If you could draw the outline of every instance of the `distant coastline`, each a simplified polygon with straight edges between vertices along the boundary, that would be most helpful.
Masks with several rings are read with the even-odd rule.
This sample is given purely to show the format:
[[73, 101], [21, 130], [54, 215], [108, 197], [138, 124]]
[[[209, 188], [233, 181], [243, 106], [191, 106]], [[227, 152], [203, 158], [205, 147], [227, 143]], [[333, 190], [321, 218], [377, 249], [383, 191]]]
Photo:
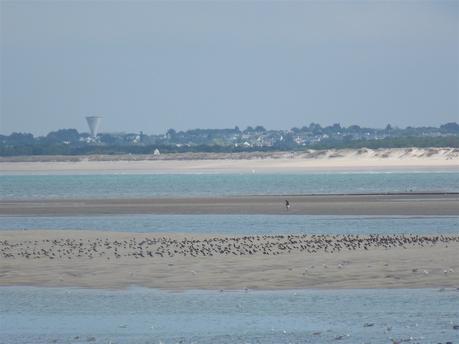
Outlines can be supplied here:
[[128, 154], [118, 155], [39, 156], [0, 157], [0, 170], [3, 174], [8, 173], [60, 173], [77, 172], [100, 173], [122, 172], [129, 173], [254, 173], [343, 171], [419, 170], [426, 171], [437, 170], [450, 171], [459, 170], [459, 148], [446, 148], [431, 148], [345, 149], [311, 150], [288, 152], [251, 152], [229, 153], [177, 153], [154, 155], [132, 155]]
[[413, 127], [399, 128], [388, 125], [384, 128], [367, 128], [356, 125], [345, 127], [337, 123], [323, 127], [315, 122], [301, 128], [295, 127], [287, 130], [277, 129], [266, 129], [262, 126], [250, 127], [242, 130], [238, 127], [222, 129], [194, 129], [183, 131], [171, 129], [162, 134], [146, 134], [142, 131], [131, 133], [122, 132], [120, 133], [98, 132], [98, 117], [93, 117], [97, 122], [88, 122], [92, 134], [79, 132], [75, 129], [60, 129], [49, 133], [45, 136], [35, 136], [30, 133], [21, 133], [15, 132], [8, 135], [0, 135], [0, 156], [9, 157], [30, 155], [35, 156], [85, 155], [104, 154], [108, 155], [131, 154], [139, 155], [165, 153], [219, 153], [232, 154], [262, 152], [279, 152], [334, 149], [395, 148], [415, 147], [419, 148], [438, 147], [450, 147], [459, 148], [459, 124], [453, 122], [434, 127]]

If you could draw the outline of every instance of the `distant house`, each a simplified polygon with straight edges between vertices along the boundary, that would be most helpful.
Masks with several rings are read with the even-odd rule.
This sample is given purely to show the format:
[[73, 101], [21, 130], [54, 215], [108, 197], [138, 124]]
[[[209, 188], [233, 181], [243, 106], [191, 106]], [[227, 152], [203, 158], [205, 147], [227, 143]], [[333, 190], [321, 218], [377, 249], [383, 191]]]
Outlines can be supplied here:
[[156, 148], [153, 153], [153, 155], [158, 156], [160, 155], [160, 153], [159, 149]]

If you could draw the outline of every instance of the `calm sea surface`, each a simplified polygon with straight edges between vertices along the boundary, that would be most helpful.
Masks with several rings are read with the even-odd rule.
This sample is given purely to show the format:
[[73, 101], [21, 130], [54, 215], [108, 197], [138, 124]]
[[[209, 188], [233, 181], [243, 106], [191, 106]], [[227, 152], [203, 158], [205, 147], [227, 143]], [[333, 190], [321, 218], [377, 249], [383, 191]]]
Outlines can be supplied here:
[[267, 343], [391, 343], [391, 339], [413, 343], [458, 343], [459, 331], [452, 326], [459, 323], [459, 290], [442, 291], [429, 289], [409, 290], [322, 290], [223, 292], [195, 291], [171, 293], [139, 288], [117, 291], [53, 288], [3, 287], [0, 291], [0, 344], [36, 343]]
[[111, 215], [105, 216], [38, 217], [4, 216], [0, 217], [0, 230], [35, 229], [73, 229], [152, 233], [165, 232], [184, 232], [202, 234], [249, 235], [302, 234], [399, 234], [403, 233], [424, 234], [436, 234], [459, 233], [459, 216], [429, 216], [421, 217], [399, 216], [338, 216], [276, 215]]
[[[459, 332], [452, 325], [459, 325], [459, 290], [414, 289], [338, 290], [257, 291], [239, 292], [194, 291], [175, 293], [139, 288], [117, 291], [58, 288], [0, 287], [0, 344], [36, 343], [312, 343], [389, 343], [393, 340], [414, 343], [459, 343]], [[459, 173], [309, 173], [305, 174], [192, 174], [168, 175], [0, 175], [0, 200], [18, 199], [172, 197], [279, 194], [406, 192], [459, 192]], [[116, 216], [26, 217], [0, 216], [0, 230], [27, 229], [71, 229], [146, 232], [182, 232], [228, 234], [276, 234], [299, 233], [332, 234], [407, 233], [426, 234], [459, 232], [459, 216], [314, 216], [292, 215], [278, 216], [256, 215], [120, 215]]]
[[65, 198], [110, 198], [159, 197], [176, 196], [181, 197], [204, 196], [287, 194], [371, 193], [382, 192], [459, 192], [459, 172], [431, 173], [398, 173], [376, 172], [374, 173], [315, 173], [293, 174], [165, 174], [130, 175], [117, 174], [103, 175], [0, 175], [0, 199], [42, 199]]

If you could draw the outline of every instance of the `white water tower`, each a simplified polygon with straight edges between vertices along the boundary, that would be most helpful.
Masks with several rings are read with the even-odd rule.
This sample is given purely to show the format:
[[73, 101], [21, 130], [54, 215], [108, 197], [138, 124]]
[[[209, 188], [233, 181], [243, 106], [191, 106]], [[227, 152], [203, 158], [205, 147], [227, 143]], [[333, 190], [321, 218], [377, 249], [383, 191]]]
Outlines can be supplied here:
[[86, 119], [91, 133], [91, 137], [96, 138], [98, 131], [99, 125], [102, 117], [100, 116], [87, 116]]

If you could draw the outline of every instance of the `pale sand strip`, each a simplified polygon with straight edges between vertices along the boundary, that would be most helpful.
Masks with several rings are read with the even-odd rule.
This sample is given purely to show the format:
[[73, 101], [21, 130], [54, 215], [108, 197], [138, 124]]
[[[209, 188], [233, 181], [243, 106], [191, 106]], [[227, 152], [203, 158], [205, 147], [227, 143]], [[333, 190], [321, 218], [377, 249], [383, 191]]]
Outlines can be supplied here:
[[82, 172], [93, 173], [277, 173], [282, 172], [287, 173], [316, 172], [351, 171], [407, 171], [411, 170], [420, 171], [457, 171], [459, 167], [459, 159], [430, 159], [426, 158], [388, 159], [373, 158], [363, 159], [343, 158], [321, 159], [305, 159], [297, 158], [287, 159], [283, 158], [275, 159], [264, 159], [236, 160], [229, 159], [221, 160], [177, 160], [109, 161], [46, 162], [0, 162], [0, 170], [4, 173], [72, 173]]
[[[271, 255], [265, 255], [260, 252], [250, 255], [245, 250], [248, 239], [241, 239], [231, 251], [246, 253], [240, 256], [220, 254], [193, 257], [179, 254], [170, 257], [154, 243], [145, 244], [146, 239], [171, 238], [183, 243], [184, 237], [189, 238], [184, 247], [190, 248], [190, 239], [200, 240], [196, 247], [200, 246], [206, 238], [210, 240], [215, 237], [192, 236], [188, 234], [160, 234], [71, 231], [13, 231], [0, 233], [1, 248], [0, 273], [0, 285], [20, 285], [104, 288], [123, 288], [133, 285], [172, 290], [197, 289], [244, 289], [341, 288], [422, 288], [459, 287], [459, 236], [449, 236], [455, 241], [417, 244], [406, 244], [402, 247], [369, 247], [368, 251], [362, 247], [351, 251], [344, 249], [331, 253], [318, 249], [316, 253], [299, 250], [299, 242], [289, 244], [290, 254], [285, 246], [271, 245]], [[281, 238], [265, 237], [256, 242], [258, 246], [288, 241], [288, 237]], [[163, 258], [153, 252], [153, 258], [147, 255], [149, 248], [154, 252], [164, 252]], [[234, 245], [234, 239], [226, 238], [224, 243]], [[69, 251], [69, 245], [79, 244], [81, 238], [81, 245]], [[42, 258], [33, 258], [33, 249]], [[327, 237], [333, 244], [337, 238]], [[114, 255], [117, 245], [119, 258]], [[53, 260], [47, 257], [52, 254], [56, 255]], [[80, 247], [82, 257], [77, 257]], [[311, 236], [300, 240], [312, 240]], [[32, 255], [28, 258], [24, 257], [27, 253]], [[88, 253], [94, 257], [88, 259]], [[140, 251], [144, 257], [139, 257]]]
[[187, 153], [167, 154], [158, 156], [152, 155], [100, 155], [78, 156], [40, 156], [0, 157], [0, 170], [4, 173], [77, 173], [81, 172], [94, 173], [194, 173], [265, 173], [331, 171], [365, 171], [374, 170], [379, 171], [416, 170], [437, 171], [441, 170], [452, 171], [459, 169], [459, 148], [413, 148], [373, 149], [309, 150], [294, 152], [257, 152], [235, 153]]
[[[44, 200], [0, 201], [0, 215], [45, 215], [49, 216], [115, 214], [278, 214], [345, 215], [459, 215], [459, 194], [455, 193], [444, 194], [440, 193], [422, 194], [409, 193], [405, 194], [328, 195], [280, 196], [251, 196], [198, 198], [194, 197], [186, 198], [117, 199]], [[289, 200], [291, 207], [287, 212], [284, 205], [285, 199]]]

